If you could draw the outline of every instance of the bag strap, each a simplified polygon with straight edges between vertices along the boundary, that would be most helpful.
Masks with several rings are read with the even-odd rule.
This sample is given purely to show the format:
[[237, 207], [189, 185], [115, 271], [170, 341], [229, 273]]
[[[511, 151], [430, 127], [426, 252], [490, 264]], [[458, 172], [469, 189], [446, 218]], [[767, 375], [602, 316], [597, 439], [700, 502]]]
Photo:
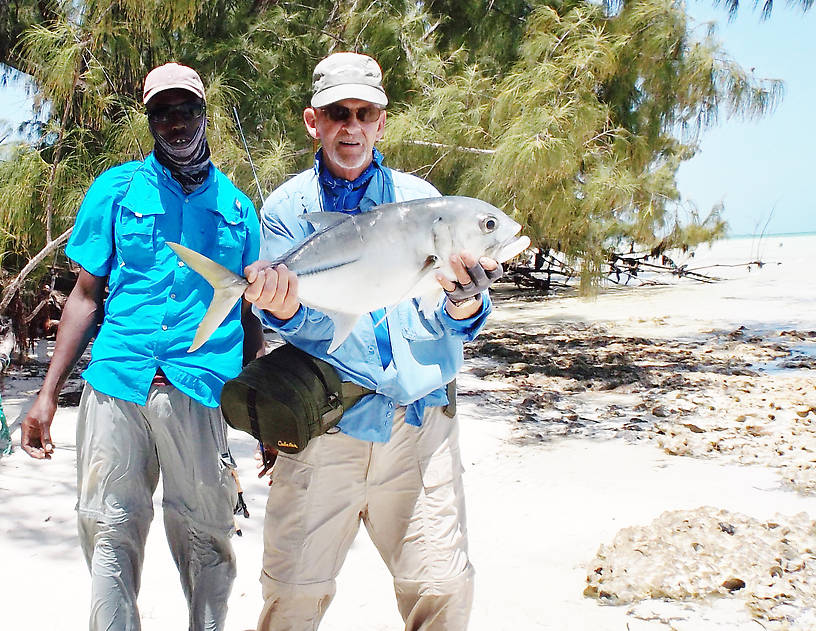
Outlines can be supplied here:
[[370, 394], [374, 394], [375, 390], [370, 389], [352, 382], [341, 381], [341, 388], [342, 406], [344, 410], [347, 410], [357, 403], [362, 398]]
[[446, 393], [448, 400], [448, 404], [443, 407], [443, 413], [451, 419], [456, 416], [456, 380], [454, 379], [448, 383], [446, 387]]
[[328, 363], [313, 357], [309, 357], [310, 361], [304, 362], [311, 372], [318, 378], [327, 394], [327, 398], [326, 402], [330, 409], [321, 412], [321, 424], [325, 427], [334, 425], [342, 415], [344, 410], [342, 391], [343, 384], [341, 381], [341, 392], [339, 392], [329, 384], [323, 372], [320, 368], [319, 364], [326, 364], [330, 370], [335, 370]]
[[255, 388], [247, 388], [247, 410], [253, 437], [259, 440], [262, 440], [257, 414], [256, 399], [256, 395], [257, 393]]

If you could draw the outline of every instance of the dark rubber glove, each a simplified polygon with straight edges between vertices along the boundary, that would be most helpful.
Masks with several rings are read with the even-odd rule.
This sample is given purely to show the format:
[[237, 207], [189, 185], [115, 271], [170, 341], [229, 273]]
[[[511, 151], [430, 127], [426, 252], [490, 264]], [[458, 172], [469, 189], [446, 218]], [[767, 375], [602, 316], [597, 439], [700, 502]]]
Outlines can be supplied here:
[[503, 272], [503, 268], [500, 263], [494, 270], [485, 270], [478, 261], [475, 265], [466, 268], [471, 280], [466, 284], [462, 284], [456, 281], [456, 287], [453, 291], [445, 292], [450, 300], [456, 305], [465, 301], [481, 293], [502, 276]]

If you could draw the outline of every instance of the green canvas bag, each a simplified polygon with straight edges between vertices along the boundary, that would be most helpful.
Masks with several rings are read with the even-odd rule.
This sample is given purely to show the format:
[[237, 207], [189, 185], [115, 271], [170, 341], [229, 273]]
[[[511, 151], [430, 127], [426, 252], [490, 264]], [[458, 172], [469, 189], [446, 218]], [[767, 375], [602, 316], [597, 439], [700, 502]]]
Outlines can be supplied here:
[[363, 397], [374, 391], [353, 383], [341, 381], [335, 369], [329, 363], [311, 356], [288, 343], [276, 348], [268, 354], [249, 363], [238, 376], [225, 384], [221, 397], [221, 408], [226, 421], [231, 427], [248, 433], [266, 445], [287, 453], [296, 453], [303, 450], [311, 439], [327, 432], [339, 422], [343, 413]]

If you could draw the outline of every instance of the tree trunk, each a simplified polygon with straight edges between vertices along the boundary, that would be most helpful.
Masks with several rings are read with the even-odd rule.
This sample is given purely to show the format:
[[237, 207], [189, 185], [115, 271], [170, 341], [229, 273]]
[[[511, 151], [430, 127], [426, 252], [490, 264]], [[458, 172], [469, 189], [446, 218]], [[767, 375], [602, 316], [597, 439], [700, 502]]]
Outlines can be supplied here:
[[67, 240], [73, 229], [73, 225], [54, 240], [49, 242], [35, 257], [31, 259], [15, 278], [4, 290], [0, 299], [0, 314], [4, 313], [7, 307], [29, 273], [40, 263], [54, 250]]

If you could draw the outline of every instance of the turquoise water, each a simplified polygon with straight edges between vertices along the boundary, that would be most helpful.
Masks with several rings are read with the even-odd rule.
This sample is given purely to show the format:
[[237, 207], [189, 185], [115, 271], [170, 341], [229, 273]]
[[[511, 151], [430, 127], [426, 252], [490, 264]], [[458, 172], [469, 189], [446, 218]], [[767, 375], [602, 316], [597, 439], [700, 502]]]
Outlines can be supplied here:
[[810, 231], [806, 232], [764, 234], [763, 235], [755, 234], [730, 234], [725, 237], [726, 240], [737, 239], [765, 239], [773, 237], [784, 237], [807, 236], [812, 236], [816, 235], [816, 231]]

